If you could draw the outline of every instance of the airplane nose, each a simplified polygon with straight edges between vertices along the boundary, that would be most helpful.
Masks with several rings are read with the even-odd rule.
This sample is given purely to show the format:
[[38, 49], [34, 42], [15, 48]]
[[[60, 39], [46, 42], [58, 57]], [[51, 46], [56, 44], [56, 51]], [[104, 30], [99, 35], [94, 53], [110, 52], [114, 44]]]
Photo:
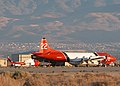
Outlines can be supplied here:
[[116, 59], [116, 58], [112, 56], [111, 59], [113, 61], [117, 60]]

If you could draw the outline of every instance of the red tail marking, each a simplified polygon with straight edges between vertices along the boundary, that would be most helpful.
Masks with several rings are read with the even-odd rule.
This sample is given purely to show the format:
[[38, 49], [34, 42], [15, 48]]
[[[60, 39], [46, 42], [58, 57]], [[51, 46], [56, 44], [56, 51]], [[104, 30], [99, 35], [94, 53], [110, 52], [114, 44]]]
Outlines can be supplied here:
[[43, 38], [40, 43], [40, 48], [39, 52], [41, 53], [45, 53], [50, 51], [51, 48], [50, 48], [46, 39], [44, 38]]

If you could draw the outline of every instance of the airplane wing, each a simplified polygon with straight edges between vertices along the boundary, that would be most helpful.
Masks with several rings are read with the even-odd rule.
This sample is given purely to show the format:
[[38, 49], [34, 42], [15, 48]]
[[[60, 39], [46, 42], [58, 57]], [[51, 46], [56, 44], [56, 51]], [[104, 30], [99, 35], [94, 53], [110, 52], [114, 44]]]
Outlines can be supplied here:
[[91, 58], [90, 56], [88, 60], [103, 60], [107, 58], [104, 56], [92, 56]]
[[71, 60], [70, 63], [70, 64], [75, 65], [79, 65], [83, 63], [84, 63], [88, 64], [89, 62], [93, 63], [93, 61], [98, 61], [98, 62], [103, 60], [107, 58], [104, 56], [92, 56], [88, 58], [85, 57], [81, 58], [77, 58], [76, 56], [76, 58]]

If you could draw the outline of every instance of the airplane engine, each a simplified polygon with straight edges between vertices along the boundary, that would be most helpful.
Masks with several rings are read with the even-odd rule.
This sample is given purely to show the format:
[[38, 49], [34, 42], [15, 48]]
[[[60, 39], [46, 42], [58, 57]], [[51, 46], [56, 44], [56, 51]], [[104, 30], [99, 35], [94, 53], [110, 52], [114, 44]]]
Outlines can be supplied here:
[[35, 55], [31, 55], [32, 60], [33, 59], [36, 59], [36, 56]]

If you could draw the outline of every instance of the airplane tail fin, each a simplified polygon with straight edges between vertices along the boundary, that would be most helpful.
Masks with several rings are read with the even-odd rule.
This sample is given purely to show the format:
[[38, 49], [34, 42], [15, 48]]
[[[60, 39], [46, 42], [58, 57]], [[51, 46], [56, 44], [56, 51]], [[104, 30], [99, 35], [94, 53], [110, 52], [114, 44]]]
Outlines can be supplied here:
[[40, 45], [39, 53], [40, 52], [41, 53], [45, 53], [49, 52], [51, 48], [50, 48], [46, 39], [44, 38], [42, 38]]
[[12, 61], [8, 55], [7, 59], [9, 62], [13, 62]]

